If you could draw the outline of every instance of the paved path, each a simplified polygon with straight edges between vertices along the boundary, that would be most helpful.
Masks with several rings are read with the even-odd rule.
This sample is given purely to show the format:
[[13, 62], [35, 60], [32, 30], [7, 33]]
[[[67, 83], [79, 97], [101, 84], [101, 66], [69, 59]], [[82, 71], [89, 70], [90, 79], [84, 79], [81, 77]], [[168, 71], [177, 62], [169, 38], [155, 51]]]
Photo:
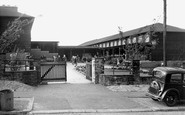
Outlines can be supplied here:
[[[62, 115], [184, 115], [184, 111], [162, 111], [160, 112], [127, 112], [123, 113], [121, 112], [111, 113], [113, 112], [109, 113], [62, 113]], [[49, 114], [43, 113], [45, 114], [33, 114], [36, 115], [61, 115], [61, 113], [57, 113]]]
[[[76, 72], [74, 65], [70, 64], [72, 63], [67, 63], [67, 83], [80, 84], [78, 83], [82, 84], [87, 83], [91, 83], [91, 81], [87, 80], [83, 74], [78, 72], [77, 70]], [[82, 64], [77, 64], [80, 65], [84, 65]]]

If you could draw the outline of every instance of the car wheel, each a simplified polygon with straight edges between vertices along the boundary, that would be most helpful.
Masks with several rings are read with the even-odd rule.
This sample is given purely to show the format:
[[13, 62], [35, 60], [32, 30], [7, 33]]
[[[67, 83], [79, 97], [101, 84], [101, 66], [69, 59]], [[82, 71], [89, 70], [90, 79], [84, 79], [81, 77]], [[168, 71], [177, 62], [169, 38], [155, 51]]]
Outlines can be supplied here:
[[174, 92], [171, 92], [167, 93], [164, 99], [165, 104], [168, 106], [175, 106], [177, 103], [178, 97], [176, 93]]
[[158, 99], [151, 98], [153, 99], [151, 100], [158, 101]]

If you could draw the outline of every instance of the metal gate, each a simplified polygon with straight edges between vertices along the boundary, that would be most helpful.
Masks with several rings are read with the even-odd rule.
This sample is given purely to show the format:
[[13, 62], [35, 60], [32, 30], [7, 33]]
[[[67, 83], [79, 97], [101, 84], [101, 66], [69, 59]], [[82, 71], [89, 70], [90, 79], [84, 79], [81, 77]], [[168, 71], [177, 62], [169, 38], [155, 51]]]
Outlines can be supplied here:
[[45, 62], [41, 63], [41, 81], [48, 80], [63, 80], [67, 81], [66, 66], [66, 62]]

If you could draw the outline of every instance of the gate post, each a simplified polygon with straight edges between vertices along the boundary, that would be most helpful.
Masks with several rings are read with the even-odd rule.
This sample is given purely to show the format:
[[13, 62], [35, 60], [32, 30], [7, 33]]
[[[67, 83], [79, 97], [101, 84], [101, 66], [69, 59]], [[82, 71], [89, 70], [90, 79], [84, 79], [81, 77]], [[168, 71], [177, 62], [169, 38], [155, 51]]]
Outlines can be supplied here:
[[95, 83], [95, 75], [96, 77], [95, 72], [95, 58], [92, 58], [92, 82]]
[[137, 84], [140, 84], [140, 60], [132, 60], [132, 70], [133, 76], [135, 80], [136, 85]]
[[99, 82], [99, 78], [100, 74], [103, 74], [104, 72], [104, 58], [92, 58], [92, 82], [96, 84], [100, 83]]
[[104, 58], [95, 58], [95, 83], [98, 84], [99, 82], [100, 73], [101, 74], [105, 73], [104, 72]]

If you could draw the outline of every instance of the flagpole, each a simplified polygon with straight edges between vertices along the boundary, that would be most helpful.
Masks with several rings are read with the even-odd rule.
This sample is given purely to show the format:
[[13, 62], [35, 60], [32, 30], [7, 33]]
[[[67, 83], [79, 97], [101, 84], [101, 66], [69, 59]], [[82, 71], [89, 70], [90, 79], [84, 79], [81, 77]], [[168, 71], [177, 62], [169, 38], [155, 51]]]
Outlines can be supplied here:
[[163, 60], [164, 66], [167, 66], [166, 55], [166, 0], [162, 0], [164, 1], [164, 12], [163, 25]]

